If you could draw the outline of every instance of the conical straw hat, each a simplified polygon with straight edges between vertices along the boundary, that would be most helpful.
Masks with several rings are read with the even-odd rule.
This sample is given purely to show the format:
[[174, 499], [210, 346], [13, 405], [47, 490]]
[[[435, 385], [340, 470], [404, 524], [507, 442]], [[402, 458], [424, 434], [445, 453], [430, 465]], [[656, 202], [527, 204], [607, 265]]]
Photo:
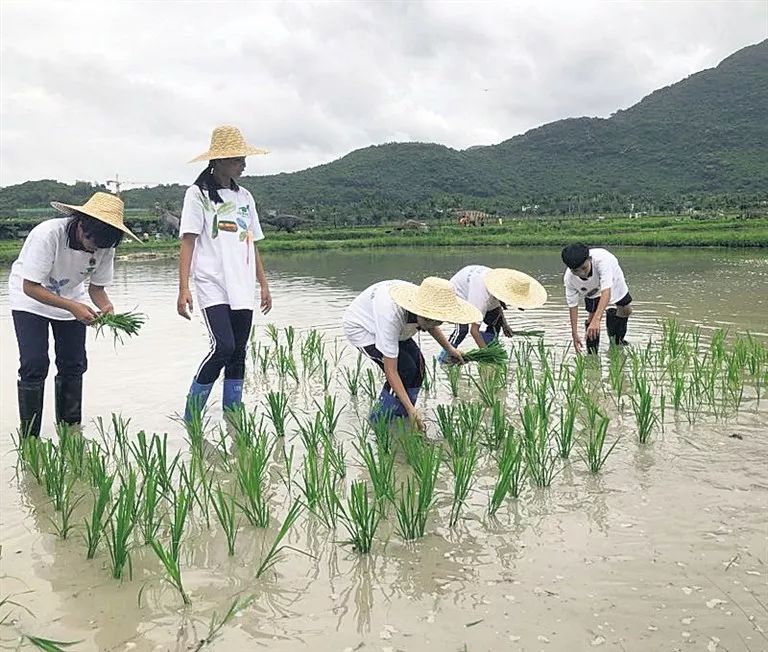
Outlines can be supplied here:
[[426, 277], [419, 287], [409, 283], [396, 284], [390, 287], [390, 294], [393, 300], [400, 306], [419, 316], [439, 321], [462, 324], [479, 322], [483, 317], [479, 310], [456, 295], [454, 286], [447, 280], [435, 277]]
[[496, 268], [488, 271], [484, 278], [487, 289], [495, 298], [513, 307], [531, 309], [543, 306], [547, 300], [547, 291], [536, 279], [520, 271], [504, 268]]
[[79, 212], [94, 218], [120, 230], [133, 238], [138, 242], [142, 242], [124, 223], [124, 202], [118, 197], [106, 192], [97, 192], [83, 205], [70, 205], [55, 201], [51, 202], [51, 206], [60, 212], [70, 215], [75, 212]]
[[243, 157], [251, 155], [260, 155], [267, 154], [268, 150], [251, 146], [246, 143], [240, 131], [236, 127], [226, 125], [215, 128], [212, 133], [210, 147], [207, 152], [192, 159], [189, 163], [200, 161], [206, 161], [220, 159]]

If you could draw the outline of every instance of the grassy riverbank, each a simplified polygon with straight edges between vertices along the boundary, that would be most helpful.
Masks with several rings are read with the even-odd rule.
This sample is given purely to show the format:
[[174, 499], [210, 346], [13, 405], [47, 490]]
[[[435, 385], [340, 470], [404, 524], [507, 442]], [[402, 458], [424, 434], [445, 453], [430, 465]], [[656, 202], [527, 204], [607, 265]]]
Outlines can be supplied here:
[[[620, 217], [600, 219], [592, 218], [564, 219], [557, 218], [507, 219], [502, 226], [466, 227], [432, 225], [427, 232], [409, 231], [396, 231], [391, 227], [342, 227], [335, 229], [319, 228], [291, 234], [268, 232], [267, 237], [259, 246], [262, 251], [297, 251], [379, 247], [424, 246], [558, 246], [579, 240], [594, 245], [620, 245], [669, 247], [692, 246], [768, 247], [768, 217], [751, 218], [723, 217], [700, 219], [678, 216], [649, 216], [635, 219]], [[120, 254], [172, 254], [179, 248], [175, 238], [138, 244], [126, 240], [120, 247]], [[9, 262], [15, 259], [21, 247], [21, 241], [0, 241], [0, 262]]]

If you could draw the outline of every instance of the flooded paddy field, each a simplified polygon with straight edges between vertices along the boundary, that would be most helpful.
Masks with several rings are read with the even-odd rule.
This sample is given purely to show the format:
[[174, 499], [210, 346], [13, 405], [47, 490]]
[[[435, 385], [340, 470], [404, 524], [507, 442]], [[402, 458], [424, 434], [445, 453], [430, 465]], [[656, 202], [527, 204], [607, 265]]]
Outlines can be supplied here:
[[[16, 349], [5, 286], [0, 291], [0, 429], [1, 512], [0, 599], [12, 596], [0, 609], [2, 644], [30, 646], [23, 634], [79, 643], [70, 649], [97, 650], [265, 649], [270, 650], [768, 650], [768, 402], [768, 258], [760, 251], [616, 249], [634, 298], [628, 350], [610, 353], [605, 342], [598, 360], [577, 359], [571, 352], [558, 253], [555, 249], [465, 248], [268, 255], [265, 259], [275, 306], [268, 318], [256, 318], [243, 399], [254, 420], [225, 427], [216, 386], [205, 433], [190, 434], [174, 419], [209, 340], [199, 314], [189, 323], [176, 316], [176, 261], [120, 261], [111, 295], [117, 310], [141, 310], [149, 319], [138, 337], [120, 345], [91, 336], [84, 402], [86, 445], [63, 443], [69, 498], [46, 481], [44, 453], [19, 463], [14, 441]], [[507, 313], [513, 330], [543, 329], [545, 337], [504, 340], [511, 361], [502, 371], [473, 365], [447, 370], [430, 363], [439, 350], [429, 336], [420, 336], [430, 378], [418, 405], [429, 423], [426, 438], [370, 431], [365, 425], [372, 395], [379, 394], [380, 374], [344, 344], [339, 321], [348, 303], [369, 284], [389, 277], [418, 282], [427, 274], [446, 277], [470, 262], [518, 268], [542, 280], [551, 298], [542, 310]], [[95, 484], [114, 475], [103, 535], [86, 560]], [[112, 503], [129, 504], [131, 477], [135, 477], [134, 525], [123, 541], [128, 560], [114, 579], [121, 524]], [[52, 372], [47, 393], [44, 438], [60, 443], [53, 429]], [[176, 583], [151, 539], [179, 564]], [[436, 468], [430, 501], [420, 504], [431, 468]], [[68, 506], [72, 514], [66, 538], [61, 535]], [[278, 538], [290, 514], [296, 521]]]

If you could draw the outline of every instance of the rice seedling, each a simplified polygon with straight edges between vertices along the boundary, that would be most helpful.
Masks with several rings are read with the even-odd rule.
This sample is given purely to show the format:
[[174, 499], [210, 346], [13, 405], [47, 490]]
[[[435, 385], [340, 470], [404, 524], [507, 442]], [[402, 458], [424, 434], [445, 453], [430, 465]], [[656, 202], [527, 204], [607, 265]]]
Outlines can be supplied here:
[[245, 598], [238, 598], [234, 600], [220, 621], [216, 612], [213, 613], [209, 626], [208, 632], [204, 638], [200, 639], [195, 647], [190, 649], [194, 652], [199, 652], [207, 645], [211, 644], [219, 635], [222, 628], [234, 619], [238, 613], [252, 604], [255, 599], [253, 595]]
[[370, 423], [367, 421], [363, 422], [364, 428], [368, 429], [372, 432], [378, 450], [382, 450], [388, 454], [392, 453], [394, 449], [394, 440], [392, 431], [388, 422], [384, 419], [378, 419]]
[[266, 332], [272, 343], [276, 349], [279, 345], [279, 332], [277, 327], [271, 323], [266, 324]]
[[64, 505], [68, 471], [67, 466], [67, 460], [64, 453], [59, 446], [58, 448], [49, 440], [42, 449], [41, 462], [43, 479], [46, 492], [52, 500], [55, 511], [61, 511]]
[[577, 409], [577, 404], [575, 398], [569, 395], [565, 406], [561, 406], [559, 412], [560, 414], [559, 425], [554, 435], [557, 446], [557, 451], [560, 457], [564, 459], [569, 459], [574, 443], [574, 432]]
[[289, 351], [293, 354], [294, 348], [295, 335], [296, 333], [295, 328], [291, 325], [284, 328], [284, 332], [287, 345]]
[[276, 347], [274, 362], [275, 360], [275, 368], [281, 380], [291, 377], [297, 384], [299, 381], [295, 360], [291, 351], [286, 347], [280, 345]]
[[162, 521], [162, 516], [159, 512], [160, 501], [162, 497], [162, 492], [159, 485], [158, 475], [153, 468], [149, 475], [144, 476], [140, 495], [141, 505], [139, 519], [139, 523], [144, 544], [149, 546], [156, 537]]
[[[273, 426], [276, 436], [281, 438], [285, 436], [286, 431], [285, 427], [289, 410], [288, 407], [289, 403], [287, 395], [280, 391], [276, 392], [268, 392], [266, 399], [266, 414]], [[253, 431], [248, 423], [250, 432], [254, 432]]]
[[213, 465], [207, 466], [204, 461], [193, 457], [188, 468], [183, 462], [180, 466], [179, 476], [180, 482], [186, 489], [190, 498], [197, 506], [204, 519], [207, 530], [211, 527], [209, 504], [211, 500], [213, 479]]
[[378, 394], [378, 380], [373, 370], [369, 368], [366, 371], [362, 386], [365, 396], [369, 402], [373, 402], [376, 398]]
[[90, 520], [84, 519], [85, 528], [86, 554], [86, 559], [93, 559], [99, 543], [104, 532], [105, 520], [111, 519], [111, 509], [108, 509], [110, 505], [112, 496], [112, 488], [114, 480], [114, 475], [108, 475], [104, 474], [101, 478], [100, 482], [93, 492], [93, 499]]
[[104, 312], [99, 314], [97, 317], [90, 325], [96, 329], [96, 337], [100, 335], [106, 330], [110, 331], [115, 345], [118, 343], [123, 344], [123, 336], [131, 337], [137, 335], [139, 331], [146, 321], [146, 315], [138, 312], [112, 313], [108, 313]]
[[100, 416], [96, 418], [97, 429], [100, 434], [105, 450], [110, 451], [112, 457], [118, 465], [127, 465], [129, 462], [129, 439], [128, 430], [130, 423], [130, 418], [125, 419], [119, 414], [112, 413], [111, 417], [112, 433], [113, 434], [111, 447], [109, 444], [107, 431]]
[[270, 517], [270, 511], [265, 486], [265, 480], [266, 472], [273, 445], [269, 445], [265, 434], [262, 433], [255, 437], [253, 446], [239, 450], [237, 454], [236, 477], [243, 501], [237, 503], [249, 523], [255, 527], [265, 528], [269, 525]]
[[364, 436], [360, 436], [355, 447], [367, 470], [373, 487], [374, 494], [381, 505], [394, 499], [394, 469], [395, 457], [392, 452], [379, 448], [375, 453], [372, 444], [366, 440]]
[[440, 449], [424, 445], [417, 450], [418, 459], [414, 461], [413, 467], [416, 472], [414, 479], [408, 478], [405, 485], [401, 484], [400, 490], [395, 505], [398, 524], [396, 529], [399, 535], [406, 541], [414, 540], [425, 535], [427, 518], [435, 502], [435, 486], [442, 458]]
[[165, 580], [178, 591], [185, 605], [190, 605], [191, 601], [188, 596], [183, 586], [181, 575], [180, 562], [178, 555], [174, 557], [173, 552], [165, 547], [156, 539], [151, 542], [152, 548], [165, 569], [166, 573]]
[[62, 454], [65, 458], [68, 471], [76, 478], [81, 478], [85, 467], [85, 463], [87, 443], [79, 429], [65, 422], [61, 422], [55, 425], [56, 431], [59, 441], [59, 447]]
[[335, 443], [330, 436], [324, 433], [322, 438], [323, 448], [323, 466], [332, 470], [335, 475], [340, 479], [346, 477], [346, 456], [342, 442]]
[[67, 539], [69, 532], [73, 529], [72, 516], [77, 506], [85, 496], [82, 494], [73, 499], [72, 494], [75, 478], [71, 476], [65, 481], [59, 501], [58, 516], [58, 521], [51, 519], [57, 534], [61, 539]]
[[213, 506], [218, 520], [226, 537], [229, 556], [234, 556], [237, 536], [239, 529], [239, 521], [236, 517], [235, 502], [235, 498], [233, 494], [227, 495], [223, 492], [221, 485], [217, 485], [216, 491], [212, 498]]
[[457, 523], [463, 506], [474, 483], [474, 478], [478, 457], [478, 448], [477, 437], [468, 438], [465, 449], [460, 455], [454, 448], [449, 463], [454, 478], [451, 511], [449, 526], [454, 527]]
[[508, 421], [503, 403], [499, 400], [495, 400], [492, 404], [490, 417], [488, 425], [484, 429], [484, 445], [489, 449], [493, 451], [498, 450], [506, 437], [508, 426]]
[[322, 420], [324, 431], [327, 435], [332, 436], [335, 432], [341, 415], [346, 406], [336, 409], [336, 396], [326, 395], [321, 406], [315, 399], [314, 403], [322, 416]]
[[74, 641], [61, 641], [27, 634], [23, 634], [23, 639], [25, 639], [35, 647], [46, 652], [64, 652], [64, 648], [72, 647], [83, 642], [82, 640]]
[[181, 576], [180, 563], [181, 542], [191, 504], [191, 498], [187, 488], [180, 486], [172, 495], [171, 518], [169, 526], [170, 544], [167, 548], [155, 538], [150, 543], [152, 548], [160, 560], [167, 574], [166, 581], [178, 591], [185, 605], [192, 604], [184, 589]]
[[312, 377], [319, 367], [324, 359], [325, 349], [325, 345], [323, 341], [323, 337], [316, 329], [311, 329], [306, 335], [301, 346], [301, 355], [303, 372], [305, 376]]
[[129, 443], [129, 448], [139, 469], [144, 476], [151, 475], [156, 464], [153, 440], [148, 443], [145, 431], [142, 430], [135, 434], [135, 440]]
[[584, 448], [582, 456], [590, 471], [594, 474], [599, 473], [611, 452], [613, 451], [619, 440], [618, 437], [613, 443], [605, 452], [604, 448], [607, 430], [609, 423], [609, 418], [601, 413], [597, 412], [597, 418], [592, 420], [592, 424], [588, 430], [587, 437], [584, 443]]
[[446, 375], [448, 380], [452, 398], [456, 399], [459, 395], [459, 393], [461, 374], [461, 367], [458, 365], [450, 365], [446, 367]]
[[352, 397], [358, 396], [360, 385], [360, 380], [362, 372], [362, 355], [358, 353], [355, 367], [351, 368], [345, 367], [342, 370], [342, 375], [344, 379], [347, 390]]
[[620, 406], [622, 396], [624, 392], [625, 376], [624, 376], [626, 360], [622, 350], [614, 346], [609, 349], [609, 378], [611, 386], [616, 395], [616, 404]]
[[437, 417], [438, 427], [443, 438], [447, 441], [452, 441], [455, 437], [458, 426], [455, 406], [438, 405], [435, 411]]
[[135, 526], [137, 513], [136, 474], [135, 470], [129, 467], [127, 474], [127, 479], [123, 478], [111, 516], [108, 522], [109, 528], [107, 542], [112, 568], [112, 578], [122, 580], [126, 564], [129, 569], [129, 576], [132, 575], [130, 552], [130, 539]]
[[521, 420], [523, 428], [523, 436], [522, 441], [524, 448], [525, 467], [529, 477], [535, 486], [542, 487], [550, 486], [555, 474], [556, 455], [549, 446], [548, 431], [548, 413], [542, 413], [539, 406], [535, 404], [525, 404], [521, 413]]
[[292, 411], [294, 419], [298, 425], [300, 438], [306, 450], [314, 449], [318, 453], [325, 431], [325, 426], [323, 414], [317, 411], [312, 419], [308, 418], [304, 420], [299, 419]]
[[498, 457], [498, 475], [494, 490], [489, 502], [489, 514], [494, 515], [502, 505], [509, 494], [514, 498], [520, 495], [524, 470], [523, 459], [523, 447], [512, 426], [508, 430]]
[[175, 455], [169, 464], [167, 445], [168, 436], [165, 432], [162, 437], [154, 435], [152, 441], [155, 451], [154, 455], [156, 460], [155, 473], [159, 487], [167, 494], [173, 491], [173, 485], [172, 481], [175, 470], [179, 464], [180, 456], [180, 452]]
[[266, 376], [269, 370], [270, 363], [272, 359], [270, 352], [270, 347], [266, 346], [260, 350], [258, 361], [258, 367], [260, 372], [262, 376]]
[[16, 440], [17, 442], [16, 447], [23, 470], [31, 474], [38, 484], [41, 484], [43, 470], [42, 465], [41, 449], [45, 445], [41, 445], [39, 437], [27, 436], [19, 433]]
[[508, 356], [506, 351], [498, 340], [494, 340], [485, 347], [471, 350], [462, 354], [465, 362], [475, 362], [483, 364], [506, 365], [508, 361]]
[[503, 373], [504, 367], [494, 367], [487, 369], [480, 368], [479, 380], [474, 377], [470, 377], [471, 382], [473, 383], [484, 405], [491, 407], [497, 400], [504, 386], [505, 381]]
[[329, 390], [330, 385], [332, 378], [329, 365], [327, 360], [323, 359], [319, 366], [321, 377], [323, 392], [327, 394]]
[[299, 501], [294, 501], [289, 510], [269, 550], [262, 560], [256, 571], [256, 578], [261, 578], [266, 572], [274, 567], [282, 555], [283, 551], [288, 549], [305, 554], [301, 551], [281, 543], [300, 515], [301, 511], [301, 505]]
[[635, 379], [634, 383], [636, 395], [631, 396], [632, 403], [636, 421], [637, 431], [639, 442], [643, 444], [647, 443], [650, 438], [653, 429], [658, 421], [658, 415], [654, 412], [652, 395], [649, 383], [644, 375], [638, 375]]
[[458, 427], [461, 434], [464, 439], [473, 438], [477, 438], [481, 431], [481, 425], [483, 413], [483, 406], [477, 403], [460, 403], [457, 409]]
[[370, 552], [374, 538], [382, 517], [381, 512], [376, 502], [369, 499], [367, 482], [356, 481], [352, 483], [350, 496], [345, 506], [340, 506], [339, 517], [350, 538], [342, 542], [345, 545], [350, 545], [357, 553], [366, 554]]

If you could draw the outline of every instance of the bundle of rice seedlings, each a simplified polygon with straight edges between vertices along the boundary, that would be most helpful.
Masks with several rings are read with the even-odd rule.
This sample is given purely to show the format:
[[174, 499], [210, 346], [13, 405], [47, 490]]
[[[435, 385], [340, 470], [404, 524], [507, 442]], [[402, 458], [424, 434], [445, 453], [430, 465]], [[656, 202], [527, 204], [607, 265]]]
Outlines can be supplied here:
[[123, 336], [126, 335], [130, 337], [136, 335], [146, 320], [146, 314], [135, 312], [127, 312], [125, 313], [102, 313], [90, 324], [96, 328], [97, 336], [101, 334], [105, 328], [111, 330], [115, 345], [119, 342], [123, 344]]
[[462, 354], [465, 362], [476, 362], [485, 364], [504, 365], [508, 362], [508, 355], [503, 346], [496, 341], [494, 341], [485, 347], [472, 350]]

